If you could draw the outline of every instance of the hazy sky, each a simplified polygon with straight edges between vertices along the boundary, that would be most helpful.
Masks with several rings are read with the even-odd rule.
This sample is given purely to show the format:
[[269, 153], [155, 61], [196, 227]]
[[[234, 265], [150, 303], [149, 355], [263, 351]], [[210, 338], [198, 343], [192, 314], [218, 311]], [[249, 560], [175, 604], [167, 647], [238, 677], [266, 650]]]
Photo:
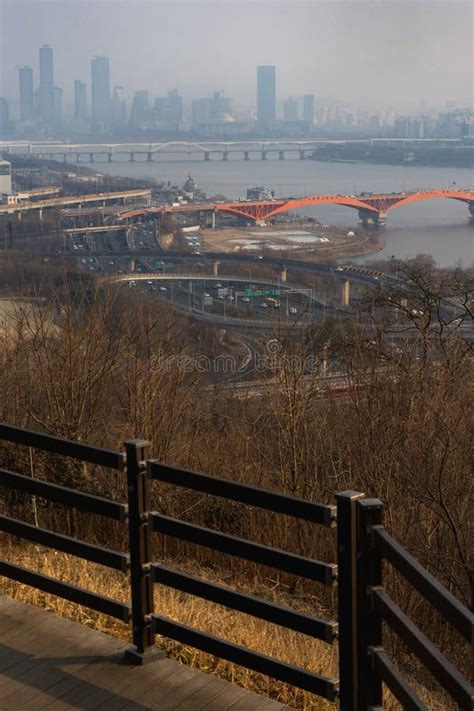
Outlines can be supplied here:
[[473, 97], [473, 4], [464, 0], [276, 0], [155, 0], [149, 3], [138, 0], [0, 0], [0, 95], [15, 99], [18, 95], [18, 65], [27, 64], [33, 66], [35, 86], [39, 81], [38, 46], [48, 42], [54, 49], [55, 83], [63, 88], [67, 102], [72, 98], [72, 81], [77, 78], [90, 82], [90, 60], [93, 55], [106, 54], [111, 59], [111, 83], [123, 85], [130, 96], [137, 89], [148, 88], [154, 96], [176, 86], [185, 97], [207, 95], [210, 90], [223, 89], [239, 103], [255, 104], [255, 67], [259, 64], [277, 64], [277, 97], [313, 93], [318, 97], [333, 97], [361, 104], [404, 107], [423, 101], [443, 105], [448, 100], [471, 104]]

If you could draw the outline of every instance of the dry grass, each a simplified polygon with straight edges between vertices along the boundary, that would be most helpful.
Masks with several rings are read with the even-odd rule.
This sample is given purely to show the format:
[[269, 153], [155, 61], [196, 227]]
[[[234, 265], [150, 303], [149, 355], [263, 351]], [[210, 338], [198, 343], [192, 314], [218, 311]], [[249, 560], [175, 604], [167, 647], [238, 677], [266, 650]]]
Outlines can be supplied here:
[[[157, 585], [155, 589], [155, 610], [172, 619], [317, 673], [337, 678], [337, 644], [332, 646], [209, 602]], [[336, 705], [265, 676], [217, 658], [185, 645], [157, 636], [156, 643], [170, 658], [231, 682], [304, 711], [335, 709]], [[17, 548], [6, 543], [0, 551], [1, 556], [23, 566], [124, 602], [129, 602], [129, 583], [126, 576], [65, 554], [30, 545]], [[16, 599], [45, 609], [94, 629], [131, 641], [130, 628], [114, 619], [67, 601], [0, 577], [0, 591]], [[456, 708], [441, 692], [427, 688], [415, 680], [411, 679], [414, 688], [432, 711], [445, 711]], [[239, 589], [257, 593], [275, 600], [273, 591], [252, 588], [242, 580], [238, 585]], [[386, 689], [384, 695], [384, 708], [393, 711], [402, 707]], [[211, 571], [199, 569], [200, 576], [215, 582], [228, 583]], [[326, 618], [325, 610], [312, 608], [311, 613]], [[288, 604], [290, 600], [279, 594], [278, 601]], [[309, 609], [307, 605], [295, 604], [295, 600], [291, 599], [292, 606]], [[188, 572], [198, 572], [188, 568]]]

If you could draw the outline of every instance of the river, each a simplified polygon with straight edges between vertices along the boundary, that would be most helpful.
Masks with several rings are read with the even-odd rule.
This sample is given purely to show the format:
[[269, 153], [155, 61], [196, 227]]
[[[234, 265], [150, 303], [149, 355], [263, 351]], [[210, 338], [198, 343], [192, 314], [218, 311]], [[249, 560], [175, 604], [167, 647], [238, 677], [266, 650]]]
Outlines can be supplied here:
[[[151, 163], [141, 161], [86, 164], [95, 170], [116, 175], [123, 175], [137, 178], [148, 176], [180, 186], [190, 172], [200, 188], [209, 195], [222, 194], [233, 199], [244, 196], [248, 187], [263, 185], [274, 190], [276, 196], [296, 196], [316, 194], [355, 194], [365, 191], [385, 193], [433, 188], [446, 189], [454, 183], [460, 188], [470, 188], [473, 184], [473, 171], [469, 169], [378, 165], [362, 163], [345, 163], [292, 160], [242, 161], [167, 160]], [[409, 258], [421, 254], [431, 254], [441, 267], [460, 265], [466, 267], [474, 264], [474, 223], [470, 221], [467, 204], [453, 200], [434, 199], [408, 205], [389, 212], [386, 226], [382, 228], [386, 246], [377, 256], [395, 256], [399, 258]], [[357, 211], [339, 206], [305, 207], [301, 212], [314, 217], [324, 223], [352, 227], [358, 224]]]

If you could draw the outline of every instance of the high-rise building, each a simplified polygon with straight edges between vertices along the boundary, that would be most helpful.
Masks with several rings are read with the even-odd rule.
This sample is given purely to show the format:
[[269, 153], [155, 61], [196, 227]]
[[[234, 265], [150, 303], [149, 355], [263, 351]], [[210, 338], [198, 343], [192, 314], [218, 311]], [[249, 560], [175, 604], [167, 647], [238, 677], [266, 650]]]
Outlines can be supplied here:
[[124, 124], [126, 116], [126, 102], [124, 96], [124, 87], [120, 86], [115, 86], [111, 103], [111, 121], [116, 127]]
[[276, 118], [276, 66], [259, 66], [257, 69], [257, 119], [260, 124], [270, 124], [275, 122]]
[[34, 119], [34, 102], [33, 79], [33, 72], [31, 67], [27, 66], [23, 66], [19, 68], [19, 82], [20, 104], [20, 120], [23, 122], [32, 122]]
[[9, 104], [6, 98], [0, 96], [0, 135], [9, 133], [10, 129], [9, 110]]
[[52, 126], [54, 119], [54, 84], [53, 61], [53, 49], [48, 45], [43, 45], [39, 50], [40, 77], [39, 96], [40, 101], [39, 106], [39, 114], [40, 122], [47, 126]]
[[78, 80], [74, 80], [74, 118], [77, 120], [86, 120], [87, 116], [87, 104], [86, 85], [84, 81]]
[[182, 98], [176, 89], [169, 91], [167, 97], [160, 97], [155, 100], [155, 120], [159, 122], [179, 124], [183, 121], [183, 107]]
[[314, 95], [310, 94], [308, 95], [304, 95], [303, 100], [303, 119], [306, 124], [311, 128], [314, 124]]
[[59, 87], [55, 86], [54, 89], [54, 123], [56, 127], [60, 127], [62, 123], [63, 113], [63, 90]]
[[284, 101], [283, 108], [283, 120], [286, 122], [294, 122], [298, 120], [298, 105], [297, 101], [290, 97]]
[[110, 78], [109, 59], [104, 56], [98, 56], [92, 59], [91, 68], [92, 106], [92, 118], [93, 128], [98, 131], [104, 131], [109, 127], [110, 121], [111, 106], [110, 97]]
[[132, 104], [130, 116], [130, 126], [138, 128], [142, 127], [149, 121], [149, 98], [148, 91], [144, 90], [140, 90], [135, 92]]

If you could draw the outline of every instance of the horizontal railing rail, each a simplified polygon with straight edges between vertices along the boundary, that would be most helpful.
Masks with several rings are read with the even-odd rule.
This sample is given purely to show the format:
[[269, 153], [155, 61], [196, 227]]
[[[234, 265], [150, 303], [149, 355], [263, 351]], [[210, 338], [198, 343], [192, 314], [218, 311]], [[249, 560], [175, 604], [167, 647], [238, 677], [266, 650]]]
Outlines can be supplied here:
[[109, 450], [45, 434], [0, 423], [0, 440], [7, 441], [58, 454], [78, 460], [117, 470], [124, 470], [126, 458], [124, 453]]
[[474, 643], [474, 616], [450, 592], [444, 589], [434, 577], [427, 571], [398, 543], [388, 533], [382, 526], [373, 526], [375, 548], [422, 596], [429, 601], [456, 630], [470, 643]]
[[172, 588], [250, 615], [316, 638], [326, 642], [331, 643], [337, 639], [338, 626], [336, 622], [323, 620], [285, 606], [266, 601], [253, 595], [241, 593], [219, 584], [209, 582], [193, 576], [179, 572], [162, 565], [152, 564], [151, 568], [153, 581]]
[[0, 559], [0, 575], [50, 594], [57, 596], [128, 623], [131, 616], [131, 609], [129, 605], [87, 590], [78, 586], [73, 585], [9, 562]]
[[53, 501], [60, 504], [103, 516], [123, 522], [126, 520], [128, 512], [127, 504], [86, 493], [27, 476], [4, 469], [0, 469], [0, 486], [30, 494]]
[[129, 555], [114, 551], [67, 536], [0, 514], [0, 531], [57, 550], [124, 572], [128, 571], [129, 563]]
[[221, 639], [176, 622], [160, 615], [154, 615], [154, 631], [159, 634], [204, 651], [255, 671], [272, 677], [330, 700], [336, 700], [338, 693], [339, 684], [337, 680], [315, 674], [259, 653], [242, 646]]
[[337, 578], [337, 565], [315, 561], [308, 558], [226, 534], [169, 517], [158, 514], [152, 512], [150, 519], [153, 531], [172, 536], [176, 538], [264, 565], [295, 575], [326, 584], [332, 584]]
[[234, 482], [229, 480], [168, 466], [151, 459], [148, 463], [148, 471], [151, 478], [179, 486], [261, 508], [305, 520], [325, 526], [336, 526], [336, 506], [325, 505], [255, 487]]

